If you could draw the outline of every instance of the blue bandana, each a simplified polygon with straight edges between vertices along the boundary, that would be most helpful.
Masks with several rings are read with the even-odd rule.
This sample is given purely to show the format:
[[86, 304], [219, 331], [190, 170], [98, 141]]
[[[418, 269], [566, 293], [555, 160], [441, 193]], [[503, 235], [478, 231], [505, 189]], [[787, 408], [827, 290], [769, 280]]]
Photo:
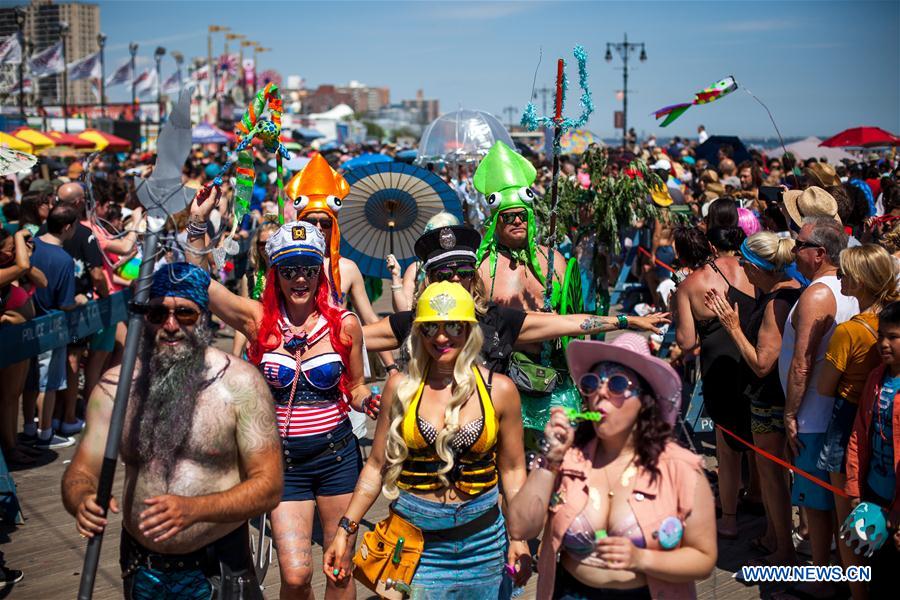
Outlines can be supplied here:
[[748, 247], [746, 238], [740, 246], [740, 252], [744, 259], [763, 270], [772, 272], [778, 270], [774, 264], [758, 256]]
[[195, 302], [204, 311], [208, 311], [209, 297], [208, 288], [211, 280], [210, 275], [204, 270], [196, 266], [182, 262], [162, 266], [154, 273], [152, 285], [150, 291], [150, 299], [168, 296], [182, 298]]

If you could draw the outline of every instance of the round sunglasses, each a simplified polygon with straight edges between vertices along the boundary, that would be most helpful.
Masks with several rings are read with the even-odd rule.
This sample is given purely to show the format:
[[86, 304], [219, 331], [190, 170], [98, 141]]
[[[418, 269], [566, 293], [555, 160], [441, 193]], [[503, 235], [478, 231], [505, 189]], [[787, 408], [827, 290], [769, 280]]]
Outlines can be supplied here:
[[455, 276], [462, 280], [469, 280], [475, 277], [476, 270], [473, 265], [469, 264], [463, 265], [449, 265], [438, 267], [429, 271], [428, 274], [429, 281], [434, 283], [452, 280]]
[[299, 277], [309, 280], [318, 279], [321, 268], [321, 265], [311, 265], [307, 266], [301, 265], [284, 265], [278, 267], [278, 272], [281, 278], [287, 280], [292, 280]]
[[156, 305], [148, 308], [145, 314], [146, 321], [154, 325], [162, 325], [174, 314], [176, 321], [181, 325], [190, 326], [196, 324], [202, 314], [198, 311], [189, 307], [181, 306], [172, 309], [162, 305]]
[[577, 386], [580, 393], [585, 396], [597, 394], [605, 383], [610, 398], [621, 402], [640, 393], [641, 389], [639, 385], [631, 381], [619, 368], [610, 366], [601, 366], [597, 372], [588, 372], [581, 376]]
[[425, 337], [432, 338], [436, 337], [441, 330], [449, 337], [458, 337], [463, 333], [465, 325], [463, 322], [453, 321], [447, 321], [443, 322], [426, 322], [419, 325], [420, 329]]

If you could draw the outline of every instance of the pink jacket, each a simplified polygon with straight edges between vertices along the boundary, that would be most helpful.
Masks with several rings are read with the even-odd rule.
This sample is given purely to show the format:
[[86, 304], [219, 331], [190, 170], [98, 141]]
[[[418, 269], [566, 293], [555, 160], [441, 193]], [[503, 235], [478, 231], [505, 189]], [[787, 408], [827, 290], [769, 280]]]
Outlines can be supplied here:
[[[659, 457], [658, 468], [661, 474], [651, 485], [649, 472], [640, 469], [629, 503], [645, 538], [647, 549], [660, 550], [657, 534], [659, 524], [668, 517], [675, 516], [684, 521], [691, 512], [695, 495], [696, 477], [703, 477], [702, 458], [673, 442], [669, 442]], [[588, 488], [585, 474], [590, 468], [598, 440], [593, 440], [583, 449], [573, 448], [568, 451], [562, 463], [556, 491], [559, 502], [550, 508], [541, 543], [538, 564], [537, 600], [551, 600], [554, 588], [557, 557], [563, 536], [572, 522], [584, 509], [588, 500]], [[653, 599], [696, 599], [695, 583], [671, 583], [647, 576], [647, 581]]]

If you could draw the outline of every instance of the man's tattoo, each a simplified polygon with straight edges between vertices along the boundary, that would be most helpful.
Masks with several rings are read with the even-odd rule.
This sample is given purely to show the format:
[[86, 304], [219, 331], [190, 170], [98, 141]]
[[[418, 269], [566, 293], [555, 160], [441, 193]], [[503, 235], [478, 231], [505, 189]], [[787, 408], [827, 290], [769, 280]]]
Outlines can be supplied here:
[[237, 430], [242, 452], [251, 453], [271, 449], [278, 446], [277, 430], [275, 425], [274, 410], [269, 390], [260, 377], [258, 381], [239, 376], [233, 376], [225, 380], [234, 401], [237, 411]]
[[594, 333], [608, 331], [615, 328], [611, 323], [605, 322], [603, 317], [597, 316], [592, 316], [587, 318], [581, 323], [580, 328], [587, 333]]

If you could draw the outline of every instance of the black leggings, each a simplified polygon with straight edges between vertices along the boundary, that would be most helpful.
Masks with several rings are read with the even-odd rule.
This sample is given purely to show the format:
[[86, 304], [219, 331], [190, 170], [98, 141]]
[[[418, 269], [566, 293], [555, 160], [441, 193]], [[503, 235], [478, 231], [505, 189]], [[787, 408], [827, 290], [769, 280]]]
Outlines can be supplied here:
[[652, 600], [648, 586], [630, 589], [595, 588], [588, 586], [574, 578], [559, 562], [556, 567], [556, 572], [553, 595], [553, 600]]

